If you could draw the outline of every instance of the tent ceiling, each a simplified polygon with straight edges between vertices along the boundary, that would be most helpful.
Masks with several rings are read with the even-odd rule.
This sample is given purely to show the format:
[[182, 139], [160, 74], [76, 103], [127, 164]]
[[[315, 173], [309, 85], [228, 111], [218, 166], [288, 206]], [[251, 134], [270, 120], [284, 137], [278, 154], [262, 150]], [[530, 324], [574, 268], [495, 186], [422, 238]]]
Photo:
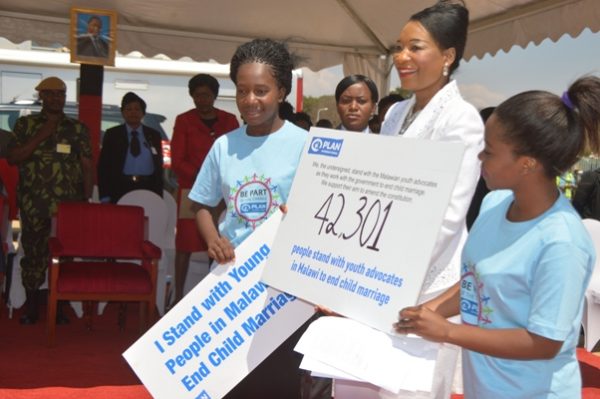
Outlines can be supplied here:
[[[342, 63], [349, 53], [368, 59], [376, 59], [394, 44], [401, 27], [410, 15], [426, 6], [433, 4], [433, 0], [258, 0], [78, 0], [76, 7], [117, 10], [118, 15], [117, 50], [124, 54], [137, 50], [150, 57], [161, 53], [175, 59], [187, 56], [199, 61], [215, 60], [227, 63], [238, 44], [255, 37], [268, 37], [288, 40], [290, 46], [301, 58], [301, 65], [315, 70]], [[507, 51], [514, 45], [526, 46], [530, 42], [538, 43], [547, 38], [556, 40], [565, 33], [575, 36], [587, 27], [594, 31], [600, 30], [600, 0], [465, 0], [471, 14], [471, 30], [465, 57], [482, 56], [488, 53], [494, 54], [501, 49]], [[3, 0], [0, 9], [0, 35], [15, 43], [31, 40], [40, 45], [69, 44], [69, 14], [73, 1], [53, 0]]]

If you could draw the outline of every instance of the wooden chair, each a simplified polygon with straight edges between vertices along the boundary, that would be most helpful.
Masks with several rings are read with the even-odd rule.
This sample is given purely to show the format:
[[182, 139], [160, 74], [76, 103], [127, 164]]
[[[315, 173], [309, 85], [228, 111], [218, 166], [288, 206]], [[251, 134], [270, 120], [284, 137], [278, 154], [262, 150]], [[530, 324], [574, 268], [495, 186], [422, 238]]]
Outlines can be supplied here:
[[106, 204], [97, 204], [72, 202], [59, 204], [55, 227], [56, 235], [49, 240], [50, 257], [49, 274], [48, 323], [48, 345], [53, 346], [55, 337], [57, 305], [59, 300], [140, 302], [140, 327], [143, 332], [148, 326], [147, 319], [149, 314], [154, 320], [156, 295], [157, 270], [161, 252], [158, 247], [145, 239], [145, 226], [144, 211], [141, 207]]

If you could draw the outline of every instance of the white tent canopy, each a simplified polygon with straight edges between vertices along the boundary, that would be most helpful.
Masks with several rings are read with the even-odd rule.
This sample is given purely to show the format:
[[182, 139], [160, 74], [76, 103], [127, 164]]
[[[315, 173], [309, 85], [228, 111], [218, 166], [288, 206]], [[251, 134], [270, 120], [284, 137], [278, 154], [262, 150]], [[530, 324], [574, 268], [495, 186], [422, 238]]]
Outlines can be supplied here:
[[[62, 0], [2, 0], [0, 7], [0, 35], [15, 43], [31, 40], [40, 45], [69, 44], [70, 7], [115, 10], [118, 14], [117, 49], [122, 55], [137, 50], [150, 57], [160, 53], [176, 59], [186, 56], [198, 61], [213, 59], [222, 63], [228, 63], [237, 45], [256, 37], [267, 37], [287, 41], [291, 49], [301, 57], [300, 65], [316, 70], [343, 63], [345, 73], [364, 73], [376, 79], [379, 87], [386, 87], [389, 76], [389, 50], [394, 44], [401, 28], [410, 15], [435, 2], [435, 0], [217, 0], [81, 0], [76, 3]], [[465, 0], [472, 16], [465, 58], [481, 57], [487, 53], [494, 54], [499, 50], [507, 51], [514, 45], [525, 46], [531, 42], [538, 43], [547, 38], [556, 40], [564, 34], [576, 36], [586, 27], [597, 32], [600, 28], [600, 0]]]

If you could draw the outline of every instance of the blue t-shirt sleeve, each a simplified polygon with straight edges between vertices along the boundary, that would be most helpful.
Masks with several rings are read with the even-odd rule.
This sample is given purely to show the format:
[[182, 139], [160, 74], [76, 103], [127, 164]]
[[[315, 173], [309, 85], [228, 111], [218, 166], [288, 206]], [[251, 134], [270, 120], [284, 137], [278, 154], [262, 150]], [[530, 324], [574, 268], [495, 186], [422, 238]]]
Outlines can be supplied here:
[[571, 243], [565, 242], [557, 242], [547, 246], [540, 255], [539, 261], [532, 275], [531, 296], [531, 305], [527, 329], [533, 333], [554, 340], [563, 341], [567, 338], [572, 326], [573, 321], [577, 316], [581, 306], [581, 302], [588, 282], [589, 266], [592, 261], [592, 255]]
[[216, 206], [221, 200], [223, 198], [221, 190], [222, 181], [219, 161], [217, 141], [211, 148], [204, 161], [189, 194], [189, 198], [194, 201], [201, 204], [212, 207]]

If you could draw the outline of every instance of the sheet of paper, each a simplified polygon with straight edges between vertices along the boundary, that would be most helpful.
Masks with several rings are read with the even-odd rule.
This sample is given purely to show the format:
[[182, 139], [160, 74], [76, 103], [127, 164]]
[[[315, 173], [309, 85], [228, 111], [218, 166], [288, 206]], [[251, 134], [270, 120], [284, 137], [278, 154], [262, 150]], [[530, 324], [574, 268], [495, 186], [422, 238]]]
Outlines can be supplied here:
[[437, 355], [440, 345], [427, 341], [415, 336], [391, 336], [354, 320], [340, 317], [322, 317], [311, 324], [298, 343], [295, 350], [309, 357], [309, 361], [318, 361], [331, 368], [316, 368], [319, 373], [333, 373], [336, 369], [351, 376], [360, 381], [365, 381], [396, 393], [402, 390], [427, 392], [431, 390]]
[[385, 332], [391, 332], [391, 324], [396, 321], [398, 310], [416, 303], [462, 159], [463, 144], [373, 135], [355, 134], [333, 130], [312, 128], [289, 195], [288, 211], [277, 234], [269, 261], [262, 278], [269, 285], [293, 294], [310, 302], [326, 306], [338, 313], [357, 320]]
[[125, 358], [155, 399], [205, 399], [222, 397], [273, 351], [314, 313], [314, 307], [293, 296], [268, 287], [258, 279], [272, 248], [272, 244], [282, 213], [276, 212], [236, 249], [236, 262], [228, 265], [218, 265], [184, 298], [123, 354]]
[[328, 378], [333, 378], [349, 380], [356, 381], [363, 381], [356, 377], [317, 360], [307, 355], [304, 355], [299, 368], [310, 371], [312, 376]]

